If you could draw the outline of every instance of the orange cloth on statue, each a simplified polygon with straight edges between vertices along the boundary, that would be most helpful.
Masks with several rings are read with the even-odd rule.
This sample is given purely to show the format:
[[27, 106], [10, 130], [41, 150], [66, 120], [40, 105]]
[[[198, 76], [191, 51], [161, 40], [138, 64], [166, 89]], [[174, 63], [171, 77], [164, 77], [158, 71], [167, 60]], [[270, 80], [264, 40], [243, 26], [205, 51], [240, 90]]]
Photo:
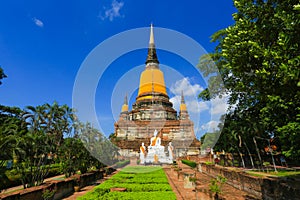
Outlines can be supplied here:
[[143, 154], [145, 154], [145, 149], [142, 145], [140, 148], [140, 149]]
[[151, 146], [155, 146], [156, 145], [156, 141], [158, 137], [154, 137], [156, 138], [152, 140]]

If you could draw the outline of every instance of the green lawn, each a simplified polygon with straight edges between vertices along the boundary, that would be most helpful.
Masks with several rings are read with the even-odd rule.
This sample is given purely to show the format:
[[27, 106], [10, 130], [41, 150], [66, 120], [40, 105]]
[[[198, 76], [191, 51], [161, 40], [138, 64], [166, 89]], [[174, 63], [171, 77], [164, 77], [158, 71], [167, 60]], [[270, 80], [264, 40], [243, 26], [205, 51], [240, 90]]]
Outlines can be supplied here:
[[[94, 190], [81, 197], [77, 198], [80, 200], [97, 199], [114, 199], [131, 200], [138, 199], [161, 199], [172, 200], [176, 199], [176, 196], [168, 182], [168, 180], [164, 172], [161, 167], [153, 167], [138, 166], [134, 167], [127, 167], [117, 174], [113, 176], [108, 180], [98, 186], [94, 188]], [[110, 192], [110, 188], [125, 188], [128, 190], [125, 192]]]

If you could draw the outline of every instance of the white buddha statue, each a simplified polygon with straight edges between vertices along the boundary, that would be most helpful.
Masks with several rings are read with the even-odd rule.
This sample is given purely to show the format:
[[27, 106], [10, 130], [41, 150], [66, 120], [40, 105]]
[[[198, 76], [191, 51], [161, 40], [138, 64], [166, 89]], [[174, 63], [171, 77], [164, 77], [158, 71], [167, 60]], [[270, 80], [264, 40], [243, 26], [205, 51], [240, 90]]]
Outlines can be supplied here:
[[148, 150], [149, 152], [153, 152], [153, 153], [161, 155], [164, 151], [164, 146], [161, 146], [161, 139], [158, 135], [158, 131], [156, 130], [154, 131], [154, 135], [150, 140], [150, 145], [148, 146]]
[[150, 140], [150, 146], [161, 146], [161, 138], [157, 136], [158, 132], [157, 130], [154, 131], [154, 135]]
[[167, 158], [164, 151], [165, 147], [161, 145], [161, 139], [158, 135], [158, 131], [156, 130], [155, 129], [153, 137], [150, 138], [150, 145], [148, 146], [148, 150], [147, 155], [145, 159], [145, 162], [150, 163], [165, 163], [170, 162]]

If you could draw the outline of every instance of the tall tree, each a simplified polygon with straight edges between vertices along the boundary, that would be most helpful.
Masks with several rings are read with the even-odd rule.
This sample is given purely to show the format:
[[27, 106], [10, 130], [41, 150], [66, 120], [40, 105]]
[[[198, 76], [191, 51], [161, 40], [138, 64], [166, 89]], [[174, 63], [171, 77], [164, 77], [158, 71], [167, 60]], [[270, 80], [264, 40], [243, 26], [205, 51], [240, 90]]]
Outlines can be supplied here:
[[22, 151], [22, 148], [20, 148], [19, 143], [21, 138], [28, 133], [27, 128], [25, 121], [21, 118], [21, 114], [22, 110], [16, 107], [11, 107], [0, 105], [0, 181], [0, 191], [6, 188], [8, 183], [10, 182], [5, 173], [7, 167], [11, 167], [12, 160], [16, 161], [16, 157], [17, 153]]
[[48, 138], [52, 144], [53, 149], [51, 150], [55, 152], [62, 142], [63, 136], [71, 134], [73, 129], [74, 115], [73, 109], [69, 108], [66, 104], [61, 106], [55, 101], [52, 105], [48, 104], [44, 104], [36, 107], [31, 106], [27, 106], [26, 110], [23, 116], [29, 124], [29, 130], [34, 132], [37, 131], [41, 131], [49, 136]]
[[7, 77], [4, 72], [2, 68], [0, 66], [0, 86], [2, 83], [1, 79], [2, 81], [2, 79]]
[[230, 110], [228, 115], [231, 121], [227, 124], [229, 131], [239, 131], [238, 127], [243, 126], [253, 135], [258, 134], [266, 138], [270, 134], [274, 134], [281, 139], [282, 151], [287, 157], [296, 158], [300, 157], [300, 138], [296, 136], [300, 131], [300, 117], [299, 113], [300, 109], [300, 76], [299, 68], [300, 62], [300, 52], [299, 35], [300, 31], [299, 0], [241, 0], [233, 2], [238, 11], [233, 16], [235, 23], [227, 28], [219, 31], [212, 36], [212, 41], [218, 42], [218, 45], [213, 53], [209, 55], [211, 59], [206, 55], [200, 59], [199, 67], [206, 75], [210, 77], [210, 84], [221, 84], [216, 80], [214, 68], [208, 67], [214, 62], [222, 76], [226, 91], [222, 91], [215, 89], [205, 90], [199, 95], [205, 100], [224, 93], [230, 94], [229, 103], [235, 108]]
[[0, 168], [3, 167], [6, 162], [6, 160], [12, 160], [13, 158], [13, 152], [16, 147], [17, 142], [19, 137], [21, 137], [27, 133], [27, 129], [25, 121], [21, 118], [21, 114], [22, 110], [16, 107], [11, 107], [0, 105], [0, 159], [1, 157], [0, 164]]
[[97, 129], [93, 127], [90, 123], [85, 123], [87, 124], [81, 124], [78, 130], [78, 135], [84, 145], [91, 154], [93, 156], [97, 159], [102, 163], [106, 165], [112, 165], [116, 163], [117, 162], [118, 148]]
[[23, 122], [26, 122], [26, 126], [28, 130], [24, 136], [18, 138], [14, 150], [14, 154], [18, 161], [14, 163], [14, 167], [21, 175], [24, 188], [42, 184], [49, 171], [49, 161], [47, 155], [50, 154], [58, 154], [58, 150], [63, 142], [63, 136], [66, 134], [70, 134], [72, 130], [73, 111], [66, 105], [61, 106], [54, 102], [53, 105], [46, 104], [34, 107], [35, 106], [28, 106], [21, 114]]

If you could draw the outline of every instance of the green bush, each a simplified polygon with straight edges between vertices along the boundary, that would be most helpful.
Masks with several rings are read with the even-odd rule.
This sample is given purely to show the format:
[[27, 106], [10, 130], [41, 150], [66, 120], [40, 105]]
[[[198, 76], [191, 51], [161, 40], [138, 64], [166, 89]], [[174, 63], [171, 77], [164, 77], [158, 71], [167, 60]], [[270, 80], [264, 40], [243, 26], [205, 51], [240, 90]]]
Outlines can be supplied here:
[[234, 160], [233, 162], [233, 166], [238, 167], [240, 166], [240, 164], [238, 160]]
[[50, 167], [48, 175], [47, 174], [46, 178], [51, 177], [58, 175], [63, 174], [63, 170], [62, 169], [61, 164], [58, 163], [50, 165]]
[[221, 160], [219, 164], [222, 166], [225, 166], [225, 161], [223, 160]]
[[205, 164], [208, 165], [213, 165], [213, 162], [209, 161], [206, 161]]
[[193, 168], [195, 168], [197, 165], [197, 163], [193, 161], [187, 160], [181, 160], [183, 164], [185, 164]]
[[117, 168], [121, 168], [129, 164], [130, 162], [130, 160], [123, 160], [125, 161], [120, 161], [116, 163], [114, 167]]
[[[21, 185], [22, 185], [21, 178], [21, 174], [18, 173], [17, 170], [13, 169], [9, 170], [6, 170], [3, 176], [0, 180], [4, 180], [0, 183], [0, 190], [16, 186]], [[61, 166], [58, 162], [57, 164], [51, 164], [49, 168], [49, 171], [46, 177], [44, 178], [47, 178], [62, 174], [62, 171]], [[29, 169], [25, 171], [26, 175], [29, 175], [30, 173]]]
[[218, 193], [222, 193], [222, 188], [225, 183], [226, 183], [227, 179], [224, 177], [220, 175], [219, 175], [215, 178], [211, 179], [209, 186], [210, 190], [211, 191], [218, 194]]

